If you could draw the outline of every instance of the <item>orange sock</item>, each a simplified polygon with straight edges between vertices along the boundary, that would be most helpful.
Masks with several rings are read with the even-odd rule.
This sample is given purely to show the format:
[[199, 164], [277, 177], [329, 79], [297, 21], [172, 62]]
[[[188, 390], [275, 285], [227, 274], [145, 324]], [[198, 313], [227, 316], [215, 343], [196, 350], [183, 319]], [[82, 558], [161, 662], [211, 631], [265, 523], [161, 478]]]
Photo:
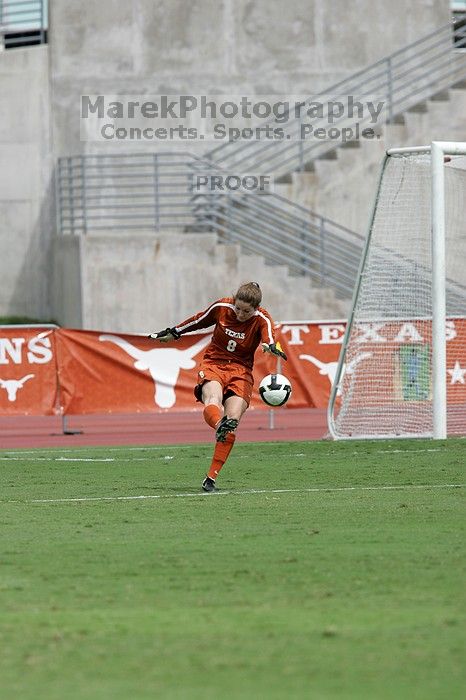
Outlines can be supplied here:
[[220, 408], [213, 404], [205, 406], [203, 413], [204, 419], [209, 426], [215, 429], [217, 424], [220, 420], [222, 416], [222, 412]]
[[233, 447], [236, 437], [235, 433], [228, 433], [226, 436], [225, 442], [218, 442], [216, 443], [212, 462], [208, 474], [209, 477], [215, 480], [227, 459]]

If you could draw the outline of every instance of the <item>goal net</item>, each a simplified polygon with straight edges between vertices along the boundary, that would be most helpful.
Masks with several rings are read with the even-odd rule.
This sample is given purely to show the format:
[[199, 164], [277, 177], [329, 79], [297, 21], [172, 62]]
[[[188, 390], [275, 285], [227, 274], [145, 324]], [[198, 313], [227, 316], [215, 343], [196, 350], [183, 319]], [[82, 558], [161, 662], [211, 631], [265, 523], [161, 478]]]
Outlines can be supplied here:
[[329, 404], [328, 419], [330, 434], [335, 438], [417, 437], [426, 436], [466, 435], [466, 144], [437, 144], [430, 147], [389, 151], [384, 162], [380, 181], [338, 367]]

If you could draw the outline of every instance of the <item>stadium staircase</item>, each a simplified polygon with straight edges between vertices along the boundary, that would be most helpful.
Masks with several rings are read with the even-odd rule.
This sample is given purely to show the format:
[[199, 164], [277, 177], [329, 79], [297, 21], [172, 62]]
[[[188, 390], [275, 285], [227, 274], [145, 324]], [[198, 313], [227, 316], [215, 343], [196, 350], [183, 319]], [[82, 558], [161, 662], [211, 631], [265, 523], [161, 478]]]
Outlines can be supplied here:
[[[121, 230], [127, 232], [172, 231], [201, 235], [215, 234], [217, 241], [224, 246], [223, 258], [234, 257], [240, 269], [254, 269], [258, 278], [265, 264], [274, 265], [273, 278], [277, 287], [301, 297], [308, 308], [310, 298], [315, 298], [324, 315], [344, 315], [351, 295], [364, 237], [277, 192], [260, 195], [235, 193], [217, 194], [194, 190], [195, 174], [227, 174], [231, 172], [272, 172], [295, 199], [299, 196], [289, 183], [308, 192], [326, 166], [331, 180], [331, 165], [338, 159], [340, 169], [345, 160], [349, 169], [355, 162], [353, 147], [361, 148], [361, 141], [339, 144], [290, 139], [283, 142], [228, 142], [212, 150], [203, 158], [180, 152], [149, 154], [78, 156], [59, 159], [57, 182], [61, 232], [66, 235]], [[398, 137], [410, 114], [424, 115], [425, 111], [447, 103], [452, 91], [466, 88], [466, 27], [448, 25], [325, 91], [325, 100], [331, 95], [384, 95], [386, 102], [383, 128]], [[293, 137], [300, 128], [300, 121], [290, 120], [286, 128]], [[384, 149], [372, 149], [375, 167], [379, 169]], [[344, 208], [333, 183], [332, 197], [340, 211]], [[372, 198], [361, 188], [366, 203]]]
[[[57, 174], [57, 197], [61, 235], [108, 235], [120, 231], [126, 234], [170, 233], [197, 236], [200, 248], [210, 244], [212, 238], [221, 245], [218, 254], [209, 248], [208, 256], [212, 263], [220, 266], [226, 261], [236, 266], [238, 274], [272, 279], [276, 288], [303, 300], [307, 308], [314, 301], [317, 307], [315, 313], [339, 317], [346, 312], [364, 239], [350, 230], [314, 213], [276, 194], [253, 195], [234, 192], [213, 195], [207, 191], [195, 191], [196, 174], [225, 174], [210, 162], [186, 152], [72, 156], [59, 159]], [[274, 265], [273, 276], [263, 266]]]
[[382, 162], [387, 148], [429, 144], [433, 140], [466, 141], [466, 86], [458, 85], [426, 101], [423, 110], [406, 112], [396, 123], [383, 125], [379, 142], [362, 141], [357, 150], [350, 148], [339, 148], [335, 160], [317, 159], [314, 163], [314, 171], [292, 172], [289, 183], [275, 186], [275, 191], [306, 208], [323, 213], [335, 221], [340, 221], [353, 231], [366, 232]]
[[[316, 95], [309, 96], [305, 102], [325, 105], [329, 102], [352, 96], [355, 101], [365, 102], [369, 99], [384, 103], [379, 123], [395, 124], [404, 123], [404, 116], [408, 111], [425, 112], [430, 99], [448, 99], [448, 89], [454, 87], [466, 88], [466, 15], [459, 17], [455, 23], [448, 24], [382, 59]], [[285, 136], [280, 141], [268, 140], [246, 140], [225, 142], [207, 152], [205, 157], [225, 169], [238, 172], [261, 172], [272, 173], [283, 181], [290, 181], [290, 174], [295, 171], [312, 171], [318, 159], [336, 159], [341, 148], [359, 148], [361, 139], [353, 139], [344, 143], [340, 140], [303, 139], [299, 137], [303, 123], [312, 126], [314, 131], [320, 128], [327, 130], [329, 126], [328, 112], [324, 116], [292, 118], [285, 124], [272, 120], [267, 123], [272, 127], [281, 127]], [[345, 128], [355, 130], [358, 123], [361, 129], [371, 126], [371, 116], [367, 110], [363, 117], [347, 114], [345, 109], [343, 115], [332, 120], [332, 126], [340, 131]]]

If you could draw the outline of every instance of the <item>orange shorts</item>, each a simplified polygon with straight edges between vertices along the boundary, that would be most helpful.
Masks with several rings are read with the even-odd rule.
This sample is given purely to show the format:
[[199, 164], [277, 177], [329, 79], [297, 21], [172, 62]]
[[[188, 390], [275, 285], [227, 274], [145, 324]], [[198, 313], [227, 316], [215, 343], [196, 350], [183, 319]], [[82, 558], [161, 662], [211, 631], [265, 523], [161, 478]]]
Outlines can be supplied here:
[[253, 378], [252, 371], [248, 368], [241, 364], [230, 362], [210, 361], [204, 359], [201, 363], [198, 374], [198, 384], [201, 385], [208, 381], [216, 381], [220, 383], [223, 388], [223, 396], [224, 400], [230, 396], [235, 395], [244, 399], [249, 407], [252, 394], [253, 386]]

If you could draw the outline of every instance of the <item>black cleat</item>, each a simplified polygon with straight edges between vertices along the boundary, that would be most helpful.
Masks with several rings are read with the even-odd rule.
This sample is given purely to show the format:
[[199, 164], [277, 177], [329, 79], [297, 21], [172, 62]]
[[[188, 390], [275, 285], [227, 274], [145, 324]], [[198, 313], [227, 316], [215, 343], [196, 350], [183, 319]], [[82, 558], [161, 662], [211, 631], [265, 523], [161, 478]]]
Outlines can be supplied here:
[[227, 434], [235, 431], [237, 427], [239, 422], [237, 419], [229, 418], [225, 415], [220, 421], [217, 427], [216, 432], [216, 441], [221, 442], [225, 442]]
[[216, 490], [215, 487], [215, 480], [208, 476], [207, 475], [202, 483], [202, 489], [207, 492], [212, 492]]

